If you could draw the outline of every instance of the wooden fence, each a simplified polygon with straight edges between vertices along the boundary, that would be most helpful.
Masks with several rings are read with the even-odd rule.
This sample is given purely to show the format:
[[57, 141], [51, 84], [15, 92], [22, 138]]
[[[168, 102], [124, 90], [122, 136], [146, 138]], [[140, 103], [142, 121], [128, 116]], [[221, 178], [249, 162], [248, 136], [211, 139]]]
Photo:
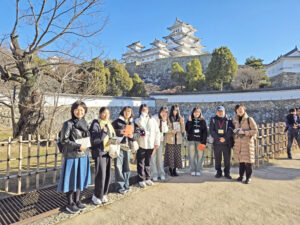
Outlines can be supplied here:
[[[15, 192], [19, 194], [23, 191], [26, 191], [33, 187], [37, 189], [48, 184], [57, 184], [59, 173], [62, 163], [63, 158], [58, 149], [56, 143], [57, 137], [55, 138], [40, 139], [40, 137], [35, 140], [33, 140], [30, 134], [27, 140], [23, 140], [21, 136], [18, 140], [13, 140], [10, 138], [6, 141], [0, 142], [0, 183], [4, 184], [2, 188], [0, 184], [0, 189], [2, 189], [6, 192]], [[284, 132], [285, 127], [285, 123], [269, 123], [259, 125], [259, 131], [255, 143], [256, 143], [255, 152], [255, 166], [258, 167], [269, 161], [271, 159], [278, 157], [281, 153], [286, 152], [287, 146], [287, 133]], [[205, 153], [204, 164], [206, 166], [212, 166], [214, 162], [213, 149], [209, 145]], [[185, 144], [184, 148], [183, 159], [184, 167], [188, 167], [188, 156], [187, 145]], [[294, 142], [293, 149], [297, 146]], [[93, 160], [90, 161], [93, 165]]]

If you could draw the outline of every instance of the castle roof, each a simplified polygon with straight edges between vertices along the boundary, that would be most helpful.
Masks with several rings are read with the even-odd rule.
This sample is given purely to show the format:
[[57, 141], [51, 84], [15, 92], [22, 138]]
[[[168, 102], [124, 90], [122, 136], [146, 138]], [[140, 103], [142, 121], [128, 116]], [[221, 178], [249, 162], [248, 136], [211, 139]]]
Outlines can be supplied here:
[[184, 23], [184, 22], [180, 20], [176, 17], [176, 19], [173, 25], [172, 26], [167, 28], [167, 29], [172, 31], [173, 30], [177, 28], [178, 27], [187, 27], [194, 31], [197, 31], [197, 29], [196, 29], [191, 25], [187, 23]]
[[264, 66], [268, 67], [271, 66], [275, 64], [282, 59], [297, 58], [299, 58], [300, 60], [300, 52], [297, 47], [296, 45], [294, 49], [293, 49], [287, 53], [283, 55], [278, 56], [276, 60], [274, 60], [270, 63]]
[[146, 48], [140, 43], [142, 42], [139, 41], [135, 42], [127, 46], [129, 48], [136, 46], [140, 47], [141, 48]]

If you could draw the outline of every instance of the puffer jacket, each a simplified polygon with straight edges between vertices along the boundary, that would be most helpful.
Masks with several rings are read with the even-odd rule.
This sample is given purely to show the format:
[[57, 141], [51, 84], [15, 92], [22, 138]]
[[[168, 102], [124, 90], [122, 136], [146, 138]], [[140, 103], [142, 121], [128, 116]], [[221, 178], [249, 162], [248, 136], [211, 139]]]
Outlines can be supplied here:
[[79, 158], [84, 157], [89, 155], [89, 153], [90, 149], [88, 147], [85, 151], [80, 151], [80, 148], [82, 146], [74, 141], [85, 137], [90, 137], [90, 134], [88, 130], [88, 123], [83, 118], [81, 121], [82, 124], [86, 130], [87, 131], [83, 131], [77, 128], [76, 127], [73, 120], [71, 119], [65, 122], [64, 122], [60, 135], [61, 144], [63, 145], [63, 149], [62, 151], [64, 158]]
[[130, 122], [126, 122], [123, 116], [119, 116], [119, 118], [115, 120], [112, 124], [113, 128], [114, 127], [116, 134], [116, 136], [121, 137], [124, 135], [122, 133], [121, 135], [121, 130], [122, 130], [126, 128], [126, 125], [132, 125], [134, 126], [134, 130], [133, 137], [134, 138], [124, 137], [121, 142], [123, 144], [127, 144], [127, 142], [130, 148], [132, 146], [132, 141], [137, 141], [140, 135], [138, 127], [134, 123], [132, 118], [128, 121]]
[[156, 121], [153, 117], [145, 116], [147, 117], [141, 116], [135, 120], [136, 125], [138, 126], [140, 130], [145, 130], [145, 136], [143, 136], [141, 135], [138, 139], [138, 143], [140, 148], [147, 149], [154, 149], [155, 145], [159, 146], [160, 144], [160, 131], [158, 125]]
[[254, 140], [258, 130], [257, 126], [253, 118], [248, 116], [246, 112], [241, 120], [241, 124], [239, 121], [239, 117], [235, 116], [233, 121], [235, 129], [240, 128], [244, 131], [245, 131], [245, 135], [234, 135], [234, 139], [235, 141], [234, 146], [235, 156], [235, 160], [246, 163], [254, 163], [255, 161], [255, 147]]

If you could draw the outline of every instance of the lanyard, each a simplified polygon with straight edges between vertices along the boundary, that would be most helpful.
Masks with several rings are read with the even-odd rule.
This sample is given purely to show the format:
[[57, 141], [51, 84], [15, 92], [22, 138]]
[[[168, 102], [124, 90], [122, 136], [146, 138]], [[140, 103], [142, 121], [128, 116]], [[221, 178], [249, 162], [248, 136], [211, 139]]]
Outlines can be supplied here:
[[221, 130], [224, 124], [225, 120], [226, 119], [223, 119], [222, 124], [222, 126], [219, 121], [218, 119], [218, 123]]

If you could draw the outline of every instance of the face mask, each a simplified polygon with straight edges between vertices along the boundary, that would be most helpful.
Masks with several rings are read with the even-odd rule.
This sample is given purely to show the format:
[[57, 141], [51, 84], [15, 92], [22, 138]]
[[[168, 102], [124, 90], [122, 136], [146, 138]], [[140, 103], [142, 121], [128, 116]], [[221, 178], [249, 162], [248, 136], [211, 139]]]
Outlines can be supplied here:
[[141, 116], [146, 117], [148, 114], [144, 112], [143, 113], [142, 111]]

